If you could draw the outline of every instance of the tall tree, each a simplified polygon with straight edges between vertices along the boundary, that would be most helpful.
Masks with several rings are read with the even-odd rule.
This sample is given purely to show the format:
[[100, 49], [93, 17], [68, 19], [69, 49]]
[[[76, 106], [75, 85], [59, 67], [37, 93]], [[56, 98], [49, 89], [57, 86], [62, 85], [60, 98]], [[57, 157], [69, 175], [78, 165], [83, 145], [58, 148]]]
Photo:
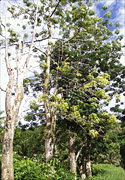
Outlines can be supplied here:
[[[35, 10], [35, 17], [33, 25], [32, 39], [31, 40], [28, 54], [22, 67], [22, 63], [23, 44], [23, 40], [20, 38], [18, 38], [17, 34], [12, 30], [8, 30], [7, 25], [7, 16], [9, 7], [8, 6], [8, 1], [6, 1], [6, 11], [5, 16], [6, 16], [4, 24], [2, 24], [5, 30], [4, 36], [5, 44], [5, 59], [6, 67], [9, 79], [8, 82], [6, 90], [5, 89], [6, 95], [5, 107], [6, 113], [6, 121], [4, 127], [4, 131], [2, 145], [2, 168], [1, 166], [2, 174], [2, 180], [14, 180], [13, 159], [13, 145], [14, 131], [16, 127], [16, 125], [18, 121], [18, 115], [21, 103], [23, 99], [23, 81], [24, 75], [27, 69], [31, 55], [32, 50], [34, 43], [36, 26], [37, 24], [38, 2], [37, 0], [37, 4]], [[12, 42], [18, 41], [19, 40], [17, 48], [18, 48], [18, 52], [16, 62], [16, 73], [15, 75], [15, 70], [12, 66], [11, 62], [9, 58], [9, 44]], [[16, 83], [15, 92], [15, 96], [13, 97], [12, 93], [15, 85]], [[11, 32], [9, 37], [7, 31]], [[13, 10], [13, 8], [10, 9]]]
[[[62, 7], [60, 6], [57, 8], [56, 15], [63, 17], [64, 18], [49, 18], [48, 22], [54, 26], [58, 24], [57, 20], [60, 20], [59, 25], [63, 33], [62, 38], [55, 43], [54, 47], [50, 44], [48, 44], [48, 49], [47, 58], [45, 52], [41, 54], [45, 54], [40, 57], [43, 62], [45, 59], [45, 63], [40, 65], [43, 69], [45, 73], [44, 75], [35, 75], [38, 77], [44, 77], [44, 83], [41, 79], [40, 82], [43, 82], [44, 95], [38, 99], [40, 101], [44, 101], [44, 106], [47, 108], [45, 113], [46, 119], [46, 123], [49, 124], [45, 131], [46, 137], [51, 131], [51, 136], [48, 138], [47, 136], [47, 142], [49, 139], [52, 145], [52, 150], [50, 147], [49, 155], [51, 159], [53, 155], [53, 142], [52, 123], [55, 114], [58, 118], [60, 114], [61, 119], [67, 118], [71, 123], [74, 121], [73, 117], [76, 117], [75, 121], [80, 120], [79, 124], [83, 122], [82, 126], [87, 129], [89, 134], [96, 137], [97, 133], [96, 128], [93, 124], [94, 123], [98, 126], [98, 110], [99, 100], [101, 103], [101, 99], [105, 99], [105, 102], [102, 103], [102, 106], [110, 101], [110, 97], [106, 94], [112, 90], [113, 92], [111, 96], [117, 92], [118, 93], [122, 91], [122, 76], [123, 68], [119, 61], [121, 54], [120, 55], [121, 48], [120, 41], [122, 37], [119, 33], [118, 28], [115, 32], [115, 40], [112, 39], [113, 34], [109, 28], [113, 24], [109, 21], [111, 14], [108, 10], [104, 15], [104, 18], [99, 18], [94, 16], [94, 11], [88, 8], [93, 4], [89, 2], [86, 6], [82, 1], [70, 1], [66, 7], [64, 5], [67, 1], [62, 1], [65, 8], [62, 15]], [[59, 110], [61, 106], [62, 101], [56, 96], [51, 95], [50, 91], [55, 85], [55, 75], [58, 71], [58, 92], [65, 105], [69, 112], [65, 114], [62, 118]], [[113, 83], [117, 86], [119, 85], [120, 89], [112, 88]], [[58, 113], [53, 114], [53, 110], [57, 108], [58, 106]], [[51, 52], [51, 62], [50, 59], [50, 45], [53, 50]], [[41, 83], [37, 82], [40, 83], [36, 87], [41, 90]], [[111, 79], [110, 84], [108, 84], [108, 80], [109, 76]], [[103, 9], [107, 10], [107, 6], [103, 6]], [[51, 38], [51, 34], [49, 32], [49, 38]], [[116, 23], [116, 27], [120, 26]], [[47, 8], [47, 12], [50, 10]], [[111, 119], [116, 120], [112, 117]], [[119, 77], [121, 78], [119, 82]], [[36, 80], [39, 81], [39, 78]], [[119, 75], [119, 71], [121, 72]], [[49, 119], [47, 122], [47, 118]]]

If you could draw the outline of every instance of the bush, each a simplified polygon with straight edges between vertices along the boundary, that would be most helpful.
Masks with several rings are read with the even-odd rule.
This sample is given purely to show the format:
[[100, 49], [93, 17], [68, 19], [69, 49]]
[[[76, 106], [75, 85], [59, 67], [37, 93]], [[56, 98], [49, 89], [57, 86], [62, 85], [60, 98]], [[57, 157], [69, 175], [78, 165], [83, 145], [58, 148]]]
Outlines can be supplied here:
[[[66, 169], [60, 165], [59, 160], [57, 159], [52, 160], [50, 163], [46, 164], [44, 160], [38, 160], [37, 157], [33, 157], [32, 159], [26, 158], [28, 157], [23, 157], [17, 154], [14, 154], [14, 180], [49, 180], [70, 180], [74, 179], [72, 175], [71, 174], [68, 169]], [[1, 165], [1, 156], [0, 158], [0, 165]], [[1, 178], [1, 173], [0, 175], [0, 180]], [[1, 170], [1, 166], [0, 166], [0, 170]]]
[[63, 167], [59, 166], [59, 162], [58, 159], [54, 159], [54, 160], [47, 164], [43, 161], [41, 162], [35, 158], [30, 159], [25, 157], [24, 158], [20, 157], [22, 156], [16, 155], [16, 157], [14, 157], [14, 174], [15, 180], [49, 180], [69, 180], [73, 179], [73, 177], [69, 171], [69, 170], [64, 169]]
[[[69, 169], [64, 169], [66, 168], [62, 167], [58, 159], [53, 159], [50, 163], [46, 164], [44, 160], [38, 160], [36, 156], [31, 159], [24, 157], [22, 157], [16, 154], [16, 156], [14, 153], [14, 179], [17, 180], [59, 180], [70, 180], [74, 179], [70, 172], [69, 173]], [[124, 171], [121, 167], [117, 167], [109, 164], [96, 164], [92, 165], [92, 170], [93, 176], [91, 177], [85, 179], [87, 180], [123, 180], [124, 175]], [[82, 178], [80, 178], [78, 177], [76, 178], [80, 180]], [[1, 157], [0, 159], [0, 164], [1, 162]]]

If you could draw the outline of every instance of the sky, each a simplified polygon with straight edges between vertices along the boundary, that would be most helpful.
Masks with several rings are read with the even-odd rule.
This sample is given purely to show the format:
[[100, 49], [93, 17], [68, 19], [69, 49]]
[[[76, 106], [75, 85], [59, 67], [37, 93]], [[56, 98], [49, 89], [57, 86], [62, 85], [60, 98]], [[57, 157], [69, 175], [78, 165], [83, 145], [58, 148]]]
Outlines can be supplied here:
[[[102, 5], [104, 5], [104, 4], [108, 5], [108, 10], [112, 13], [111, 18], [110, 20], [115, 24], [119, 22], [121, 26], [119, 27], [120, 31], [120, 34], [123, 34], [124, 36], [123, 40], [121, 42], [124, 47], [125, 43], [125, 0], [100, 0], [95, 4], [97, 5], [94, 5], [95, 12], [98, 17], [102, 17], [105, 11], [103, 10], [102, 9]], [[122, 48], [122, 51], [123, 55], [120, 60], [120, 61], [124, 66], [125, 64], [125, 48]], [[125, 97], [121, 94], [120, 98], [123, 103], [124, 101], [124, 103], [121, 107], [121, 108], [125, 108]], [[113, 99], [109, 104], [108, 111], [110, 108], [111, 107], [115, 105], [115, 98], [113, 98]], [[112, 31], [115, 29], [111, 28]]]
[[[105, 12], [104, 11], [102, 8], [102, 5], [107, 4], [108, 6], [108, 10], [111, 11], [112, 15], [111, 14], [111, 19], [114, 24], [118, 22], [120, 22], [121, 25], [119, 29], [120, 29], [120, 34], [122, 34], [124, 35], [124, 39], [122, 41], [122, 45], [125, 45], [125, 0], [100, 0], [94, 4], [93, 7], [95, 10], [95, 15], [99, 17], [102, 17]], [[7, 84], [8, 79], [6, 70], [4, 60], [4, 56], [3, 58], [4, 53], [2, 49], [0, 49], [0, 83], [1, 87], [5, 88]], [[0, 92], [0, 110], [5, 110], [5, 93], [1, 91]], [[125, 65], [125, 48], [122, 50], [124, 55], [121, 58], [121, 63]], [[2, 14], [3, 8], [4, 0], [1, 0], [0, 2], [1, 18], [3, 18]], [[113, 99], [113, 100], [110, 104], [111, 107], [115, 102], [115, 99]], [[17, 2], [22, 1], [20, 0], [12, 0], [10, 1]], [[29, 73], [28, 76], [31, 76], [31, 73]], [[121, 96], [121, 99], [123, 99], [123, 96]], [[7, 20], [10, 21], [10, 19]], [[13, 22], [12, 20], [11, 22]], [[113, 28], [112, 30], [114, 30]], [[35, 64], [34, 65], [35, 67]]]

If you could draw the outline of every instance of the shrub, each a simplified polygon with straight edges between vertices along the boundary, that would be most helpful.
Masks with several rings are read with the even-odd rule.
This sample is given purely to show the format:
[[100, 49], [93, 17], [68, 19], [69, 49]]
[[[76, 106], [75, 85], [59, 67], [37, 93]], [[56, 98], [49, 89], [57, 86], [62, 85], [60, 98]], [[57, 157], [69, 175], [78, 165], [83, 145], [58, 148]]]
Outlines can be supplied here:
[[59, 163], [58, 159], [55, 159], [51, 161], [52, 162], [46, 164], [44, 161], [41, 162], [35, 157], [31, 159], [24, 157], [25, 158], [20, 157], [22, 156], [16, 155], [16, 157], [14, 157], [14, 174], [15, 180], [49, 180], [69, 180], [73, 179], [73, 177], [70, 172], [63, 167], [60, 166]]

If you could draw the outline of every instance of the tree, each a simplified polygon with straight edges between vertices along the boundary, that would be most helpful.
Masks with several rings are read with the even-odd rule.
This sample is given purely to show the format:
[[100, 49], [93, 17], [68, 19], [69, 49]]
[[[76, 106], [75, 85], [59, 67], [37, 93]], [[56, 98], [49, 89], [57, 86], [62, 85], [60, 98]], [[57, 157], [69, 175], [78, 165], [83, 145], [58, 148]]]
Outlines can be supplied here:
[[[5, 59], [6, 67], [9, 79], [8, 82], [7, 87], [5, 91], [6, 95], [6, 100], [5, 104], [6, 112], [6, 121], [4, 127], [4, 131], [2, 145], [2, 180], [6, 180], [9, 179], [13, 180], [14, 178], [13, 165], [13, 146], [14, 130], [15, 130], [18, 119], [18, 115], [21, 103], [23, 99], [23, 81], [24, 75], [27, 69], [31, 55], [32, 50], [34, 43], [35, 36], [35, 32], [37, 24], [38, 3], [38, 0], [37, 2], [37, 6], [34, 8], [35, 12], [35, 18], [33, 24], [32, 40], [31, 40], [28, 54], [22, 67], [22, 62], [23, 45], [23, 41], [12, 29], [8, 29], [7, 26], [7, 14], [9, 9], [13, 15], [14, 11], [13, 7], [11, 8], [8, 7], [8, 1], [6, 1], [6, 16], [4, 24], [2, 24], [3, 29], [4, 27], [5, 32], [3, 36], [5, 41]], [[14, 42], [16, 42], [19, 41], [17, 45], [18, 53], [16, 63], [17, 63], [16, 68], [17, 77], [15, 74], [15, 70], [12, 66], [9, 55], [9, 45]], [[15, 87], [14, 98], [12, 94], [14, 86], [17, 86]], [[9, 38], [8, 35], [7, 30], [10, 34]]]
[[[95, 12], [89, 11], [89, 14], [86, 14], [86, 5], [81, 6], [73, 5], [71, 6], [70, 11], [66, 10], [67, 23], [67, 27], [63, 26], [64, 33], [63, 37], [68, 39], [69, 33], [75, 32], [74, 33], [69, 43], [67, 39], [67, 43], [63, 48], [63, 60], [60, 66], [56, 65], [61, 75], [59, 86], [61, 86], [63, 90], [63, 96], [71, 101], [69, 108], [73, 102], [76, 106], [76, 104], [80, 104], [80, 100], [83, 99], [84, 105], [86, 102], [86, 111], [88, 111], [90, 103], [88, 99], [93, 97], [97, 98], [98, 101], [101, 96], [104, 97], [105, 95], [104, 90], [100, 90], [96, 93], [92, 90], [98, 88], [90, 83], [88, 84], [88, 88], [85, 95], [81, 86], [85, 84], [79, 80], [85, 81], [88, 74], [90, 75], [87, 77], [91, 79], [90, 68], [97, 68], [98, 73], [107, 72], [111, 75], [111, 79], [112, 81], [110, 85], [106, 87], [106, 92], [111, 90], [115, 91], [111, 94], [114, 94], [119, 91], [120, 93], [123, 90], [121, 85], [121, 81], [118, 82], [118, 76], [123, 76], [119, 72], [119, 67], [123, 72], [123, 68], [119, 61], [120, 55], [119, 53], [121, 48], [120, 41], [122, 36], [117, 37], [116, 40], [110, 41], [110, 36], [113, 33], [107, 28], [109, 20], [111, 14], [108, 12], [104, 14], [104, 21], [101, 17], [100, 19], [90, 16]], [[120, 83], [120, 88], [119, 90], [111, 88], [111, 84], [116, 86]], [[104, 82], [101, 82], [102, 77], [97, 77], [99, 83], [103, 85]], [[96, 130], [90, 129], [91, 134], [96, 134]], [[79, 18], [81, 14], [84, 14], [85, 20]], [[94, 108], [96, 109], [97, 102], [94, 102], [92, 101]], [[110, 61], [109, 65], [113, 65], [113, 69], [111, 69], [111, 66], [108, 66], [108, 61]], [[88, 90], [90, 86], [94, 89]], [[70, 21], [73, 21], [72, 25], [70, 25]], [[108, 105], [108, 100], [104, 102]], [[58, 55], [58, 50], [57, 52], [57, 56], [55, 55], [55, 59]], [[80, 40], [84, 40], [82, 44]], [[110, 100], [110, 96], [106, 98]], [[95, 23], [96, 24], [98, 28], [95, 27]], [[77, 30], [79, 26], [79, 32]], [[91, 40], [92, 36], [94, 40]], [[107, 44], [107, 39], [109, 40]], [[113, 62], [115, 62], [114, 67]], [[77, 15], [74, 13], [77, 12]], [[117, 29], [116, 35], [118, 31]], [[75, 102], [78, 100], [79, 102]], [[117, 50], [117, 55], [116, 53]]]
[[[55, 43], [54, 47], [49, 41], [47, 55], [44, 51], [40, 57], [40, 60], [45, 62], [39, 65], [43, 68], [44, 73], [41, 75], [36, 74], [37, 77], [44, 77], [44, 81], [37, 79], [37, 81], [43, 82], [42, 89], [40, 83], [36, 86], [39, 90], [44, 89], [44, 94], [39, 98], [38, 102], [44, 102], [44, 111], [46, 118], [46, 123], [47, 127], [45, 130], [46, 140], [46, 148], [48, 140], [48, 154], [45, 161], [49, 161], [53, 156], [54, 138], [53, 139], [54, 133], [55, 119], [61, 118], [59, 119], [69, 119], [72, 128], [74, 120], [76, 124], [80, 124], [86, 131], [86, 136], [94, 136], [98, 135], [97, 129], [99, 119], [98, 114], [99, 102], [101, 99], [105, 99], [102, 106], [110, 101], [110, 96], [106, 95], [113, 89], [113, 94], [122, 91], [122, 77], [123, 68], [121, 64], [119, 63], [121, 46], [120, 41], [123, 37], [118, 35], [119, 33], [118, 28], [115, 32], [116, 36], [117, 36], [115, 40], [111, 40], [113, 33], [108, 29], [109, 25], [113, 25], [109, 21], [111, 13], [107, 11], [104, 15], [104, 18], [99, 18], [94, 16], [94, 11], [89, 9], [90, 3], [86, 5], [79, 0], [77, 4], [69, 2], [69, 7], [65, 9], [63, 17], [66, 18], [59, 18], [60, 22], [60, 28], [63, 32], [62, 38]], [[55, 18], [48, 19], [49, 27], [47, 31], [51, 40], [51, 24], [59, 24]], [[56, 14], [62, 16], [62, 10], [60, 6], [57, 9]], [[111, 88], [111, 84], [117, 85], [121, 86], [119, 90]], [[52, 88], [56, 89], [57, 86], [57, 92], [54, 96], [50, 92]], [[32, 107], [39, 109], [36, 102], [32, 102]], [[116, 120], [114, 116], [106, 118], [110, 120], [108, 121]], [[66, 112], [62, 115], [60, 109], [62, 109]], [[108, 82], [109, 76], [111, 80], [109, 85]], [[90, 157], [88, 159], [88, 164], [90, 164]], [[73, 142], [75, 141], [71, 138], [69, 139]], [[90, 166], [88, 170], [91, 174]], [[50, 47], [52, 50], [50, 56]], [[64, 100], [61, 106], [62, 101], [60, 99]], [[58, 81], [55, 80], [57, 76]], [[91, 155], [87, 152], [88, 156]], [[74, 161], [71, 162], [75, 165]], [[64, 23], [66, 20], [66, 26]], [[85, 152], [87, 149], [87, 145], [86, 147]], [[59, 94], [61, 98], [58, 97]], [[121, 80], [119, 81], [120, 76]], [[73, 151], [72, 155], [74, 155]]]
[[14, 141], [14, 152], [15, 152], [21, 156], [25, 157], [24, 156], [32, 158], [35, 155], [33, 154], [37, 154], [38, 158], [40, 156], [45, 157], [42, 155], [45, 155], [44, 148], [44, 126], [42, 126], [44, 125], [33, 128], [26, 129], [20, 128], [16, 128], [15, 132]]

